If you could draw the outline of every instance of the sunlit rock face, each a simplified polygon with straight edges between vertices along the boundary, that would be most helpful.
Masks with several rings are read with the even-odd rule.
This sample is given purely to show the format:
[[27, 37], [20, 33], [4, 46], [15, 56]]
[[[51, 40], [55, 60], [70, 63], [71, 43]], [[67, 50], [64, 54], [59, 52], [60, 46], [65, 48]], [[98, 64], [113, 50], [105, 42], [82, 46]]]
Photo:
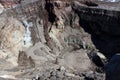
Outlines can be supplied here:
[[47, 6], [46, 10], [47, 10], [49, 14], [48, 13], [49, 17], [49, 22], [52, 23], [48, 25], [49, 29], [49, 32], [48, 33], [50, 38], [47, 42], [49, 47], [53, 50], [53, 52], [57, 54], [61, 53], [61, 51], [63, 51], [68, 48], [72, 46], [72, 47], [76, 49], [77, 48], [84, 47], [84, 49], [86, 45], [89, 45], [91, 47], [95, 47], [91, 44], [93, 43], [89, 40], [89, 43], [88, 40], [85, 38], [90, 38], [88, 37], [89, 35], [85, 33], [83, 29], [80, 27], [79, 22], [79, 18], [77, 14], [76, 15], [72, 9], [71, 2], [72, 1], [68, 0], [63, 2], [62, 0], [45, 0], [47, 1], [46, 4], [46, 8]]
[[[0, 44], [2, 49], [8, 49], [14, 52], [15, 52], [19, 51], [17, 49], [21, 50], [20, 49], [22, 48], [18, 45], [23, 45], [23, 43], [22, 43], [24, 38], [25, 30], [24, 26], [18, 21], [15, 19], [11, 18], [5, 19], [6, 18], [1, 18], [1, 24], [0, 28], [1, 26], [0, 32], [0, 36], [2, 40], [1, 39], [1, 44]], [[16, 47], [16, 49], [12, 48], [15, 47]]]
[[[62, 65], [70, 69], [75, 70], [84, 71], [91, 67], [89, 59], [84, 51], [85, 50], [79, 52], [80, 54], [76, 55], [75, 56], [75, 52], [76, 54], [78, 53], [74, 51], [72, 55], [72, 51], [79, 49], [87, 48], [86, 47], [86, 45], [90, 45], [90, 47], [94, 47], [93, 46], [90, 40], [90, 36], [86, 33], [84, 31], [80, 26], [79, 23], [79, 17], [73, 11], [71, 5], [71, 1], [69, 0], [64, 1], [64, 2], [61, 0], [47, 0], [46, 8], [49, 14], [49, 22], [52, 23], [47, 26], [50, 27], [48, 34], [49, 34], [50, 39], [51, 40], [47, 41], [48, 46], [50, 47], [52, 51], [55, 55], [60, 56], [60, 60], [59, 57], [56, 61], [56, 64], [58, 61], [58, 65]], [[81, 62], [81, 59], [80, 56], [84, 57], [84, 62]], [[84, 66], [76, 66], [80, 63]], [[82, 52], [84, 54], [82, 55], [81, 55]], [[68, 59], [73, 58], [70, 60]], [[79, 57], [77, 56], [80, 55]], [[62, 56], [62, 60], [61, 58]], [[79, 58], [80, 60], [78, 60]], [[75, 65], [76, 63], [77, 65]], [[89, 40], [89, 43], [88, 41]], [[86, 65], [87, 64], [89, 65]]]
[[19, 4], [21, 0], [0, 0], [0, 2], [5, 8], [9, 8], [14, 7], [18, 4]]
[[[91, 40], [91, 35], [90, 35], [83, 30], [79, 23], [79, 16], [73, 11], [70, 0], [64, 0], [66, 1], [58, 0], [38, 0], [41, 2], [35, 2], [34, 4], [32, 3], [24, 6], [24, 5], [19, 6], [14, 9], [10, 9], [10, 12], [8, 10], [8, 16], [12, 15], [10, 16], [16, 17], [16, 19], [8, 17], [0, 19], [1, 20], [0, 25], [1, 23], [0, 32], [0, 47], [1, 45], [0, 54], [0, 59], [4, 59], [8, 61], [13, 63], [14, 65], [18, 65], [17, 69], [18, 68], [26, 69], [21, 72], [30, 73], [29, 72], [28, 68], [35, 68], [36, 71], [30, 71], [31, 75], [35, 73], [36, 75], [37, 71], [44, 70], [50, 68], [58, 66], [64, 66], [67, 70], [78, 71], [78, 72], [83, 71], [89, 71], [92, 66], [94, 66], [90, 64], [92, 63], [87, 54], [88, 52], [89, 54], [89, 50], [95, 49], [95, 48]], [[38, 6], [40, 5], [37, 5], [42, 3], [42, 1], [46, 1], [46, 5]], [[24, 73], [19, 77], [24, 77]], [[20, 19], [20, 23], [17, 19]], [[39, 11], [39, 13], [35, 13]], [[45, 6], [46, 8], [42, 7]], [[13, 13], [9, 13], [11, 12], [13, 12]]]
[[0, 14], [3, 12], [4, 8], [0, 3]]
[[[25, 32], [25, 28], [22, 24], [22, 22], [21, 24], [18, 20], [11, 18], [0, 18], [0, 22], [1, 20], [0, 25], [0, 50], [2, 53], [0, 57], [1, 58], [7, 59], [6, 58], [8, 57], [12, 59], [17, 59], [17, 58], [19, 51], [23, 50], [24, 40]], [[12, 57], [14, 58], [11, 58]], [[14, 61], [13, 62], [14, 64]]]

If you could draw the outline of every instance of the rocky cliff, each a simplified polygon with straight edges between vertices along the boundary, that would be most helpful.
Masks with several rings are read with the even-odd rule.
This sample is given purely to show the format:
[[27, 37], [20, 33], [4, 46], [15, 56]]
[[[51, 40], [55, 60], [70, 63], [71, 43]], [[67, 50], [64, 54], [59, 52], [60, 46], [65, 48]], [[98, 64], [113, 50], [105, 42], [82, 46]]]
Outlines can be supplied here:
[[[113, 54], [119, 53], [119, 23], [120, 18], [119, 5], [120, 3], [103, 2], [96, 0], [74, 0], [76, 1], [68, 0], [64, 1], [60, 0], [30, 0], [32, 1], [26, 0], [16, 2], [12, 1], [16, 6], [9, 8], [11, 9], [6, 8], [7, 2], [2, 1], [1, 4], [4, 2], [4, 10], [1, 14], [0, 19], [1, 20], [0, 25], [0, 59], [1, 63], [0, 70], [1, 72], [0, 77], [5, 78], [9, 78], [19, 80], [27, 79], [29, 80], [33, 79], [34, 80], [43, 80], [47, 79], [54, 80], [81, 80], [101, 80], [105, 80], [105, 67], [108, 62], [111, 58]], [[7, 65], [3, 64], [6, 63]], [[13, 65], [15, 66], [10, 66]]]
[[[88, 7], [85, 3], [85, 5], [80, 4], [76, 2], [74, 2], [73, 7], [73, 8], [78, 14], [80, 18], [80, 24], [86, 31], [92, 35], [92, 40], [97, 49], [98, 49], [108, 57], [110, 57], [116, 53], [119, 53], [119, 29], [120, 23], [119, 25], [120, 16], [119, 7], [119, 3], [112, 3], [112, 4], [108, 2], [107, 3], [106, 2], [102, 2], [97, 1], [93, 3], [98, 5], [96, 6], [92, 5]], [[106, 4], [106, 5], [104, 4], [106, 3]]]

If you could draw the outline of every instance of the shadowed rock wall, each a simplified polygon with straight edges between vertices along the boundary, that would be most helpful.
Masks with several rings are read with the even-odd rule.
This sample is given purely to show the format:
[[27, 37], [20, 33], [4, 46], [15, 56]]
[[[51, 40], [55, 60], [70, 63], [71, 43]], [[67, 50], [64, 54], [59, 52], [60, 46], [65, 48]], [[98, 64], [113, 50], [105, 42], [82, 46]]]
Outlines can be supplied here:
[[[92, 35], [92, 40], [97, 49], [98, 49], [107, 56], [111, 56], [116, 53], [119, 53], [120, 52], [119, 49], [120, 46], [119, 45], [120, 27], [119, 29], [120, 23], [120, 14], [119, 3], [106, 3], [106, 4], [105, 6], [105, 2], [93, 2], [99, 6], [93, 6], [95, 5], [91, 6], [83, 5], [79, 3], [75, 2], [73, 5], [73, 8], [78, 15], [79, 15], [80, 19], [80, 24], [86, 31]], [[102, 6], [104, 7], [101, 7]]]

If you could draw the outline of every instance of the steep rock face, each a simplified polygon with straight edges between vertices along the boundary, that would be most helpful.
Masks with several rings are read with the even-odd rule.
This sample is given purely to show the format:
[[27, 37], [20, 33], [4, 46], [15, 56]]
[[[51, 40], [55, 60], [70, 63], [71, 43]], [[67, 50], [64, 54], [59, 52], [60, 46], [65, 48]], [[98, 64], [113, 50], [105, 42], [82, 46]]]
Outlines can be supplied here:
[[[85, 42], [83, 42], [87, 40], [85, 38], [88, 36], [86, 32], [85, 34], [83, 29], [79, 27], [79, 18], [72, 10], [71, 5], [71, 1], [64, 1], [66, 2], [58, 1], [52, 1], [52, 0], [49, 2], [47, 2], [46, 7], [49, 7], [46, 10], [48, 11], [49, 19], [50, 22], [52, 22], [48, 25], [51, 25], [47, 27], [49, 27], [49, 31], [48, 33], [51, 38], [51, 42], [49, 43], [48, 41], [49, 47], [52, 42], [54, 43], [52, 44], [56, 44], [56, 48], [58, 47], [58, 51], [60, 51], [64, 49], [66, 48], [64, 47], [74, 46], [76, 46], [76, 49], [78, 44], [78, 46], [84, 44], [85, 46]], [[53, 49], [54, 51], [55, 49], [55, 48]], [[84, 35], [84, 39], [83, 37]], [[73, 37], [73, 41], [72, 39]], [[52, 6], [49, 6], [50, 5]], [[74, 44], [75, 42], [75, 45]]]
[[[10, 50], [14, 52], [18, 52], [18, 51], [22, 49], [18, 47], [20, 46], [18, 45], [24, 45], [22, 43], [24, 39], [25, 29], [25, 27], [21, 24], [23, 23], [21, 23], [15, 19], [11, 18], [6, 19], [8, 18], [1, 18], [1, 27], [0, 32], [1, 40], [1, 44], [0, 44], [2, 49], [6, 49]], [[12, 49], [13, 47], [13, 46], [17, 49]], [[14, 22], [16, 23], [13, 23]], [[21, 37], [18, 37], [19, 36]]]
[[120, 16], [119, 1], [118, 3], [102, 2], [96, 1], [91, 3], [97, 4], [97, 6], [93, 5], [90, 6], [82, 3], [80, 3], [76, 1], [76, 2], [73, 3], [73, 8], [79, 16], [80, 18], [80, 22], [79, 22], [82, 27], [89, 33], [92, 35], [92, 41], [96, 47], [98, 49], [108, 57], [109, 57], [116, 53], [120, 52], [119, 49], [119, 45], [120, 27], [119, 29], [120, 23], [119, 25], [120, 21]]
[[[23, 23], [19, 25], [22, 25], [18, 31], [20, 31], [15, 33], [15, 41], [14, 38], [10, 39], [12, 33], [14, 33], [14, 28], [15, 30], [19, 27], [12, 28], [15, 24], [13, 25], [9, 25], [2, 29], [2, 26], [1, 28], [2, 32], [9, 33], [10, 35], [9, 37], [7, 36], [8, 34], [5, 34], [7, 38], [9, 38], [10, 38], [9, 40], [2, 44], [6, 45], [8, 42], [14, 40], [14, 42], [9, 42], [12, 44], [14, 43], [17, 48], [16, 50], [16, 47], [11, 47], [10, 50], [10, 54], [13, 52], [18, 58], [17, 60], [15, 59], [18, 63], [18, 67], [16, 68], [19, 70], [23, 69], [22, 70], [23, 74], [22, 74], [18, 73], [17, 77], [19, 75], [26, 78], [26, 76], [31, 78], [33, 76], [37, 75], [37, 72], [52, 68], [56, 69], [56, 67], [64, 66], [66, 70], [67, 71], [72, 73], [75, 72], [86, 72], [94, 74], [95, 71], [101, 72], [101, 71], [97, 65], [100, 65], [100, 69], [104, 69], [104, 64], [102, 63], [101, 58], [104, 58], [104, 55], [98, 54], [98, 51], [91, 38], [93, 36], [87, 32], [86, 31], [84, 27], [82, 26], [81, 21], [86, 22], [85, 20], [81, 19], [82, 15], [82, 11], [80, 15], [79, 13], [79, 6], [76, 5], [78, 4], [70, 5], [75, 1], [71, 2], [71, 0], [67, 0], [63, 2], [62, 0], [43, 0], [37, 1], [35, 0], [35, 1], [27, 3], [14, 7], [16, 8], [10, 9], [5, 11], [1, 16], [5, 17], [6, 15], [7, 19], [10, 15], [11, 16], [22, 22]], [[81, 2], [85, 6], [87, 3], [87, 8], [89, 8], [88, 6], [97, 6], [97, 4], [90, 1], [79, 0], [77, 3]], [[27, 49], [25, 45], [27, 41], [22, 40], [25, 39], [30, 39], [32, 43], [33, 44], [29, 47]], [[17, 44], [16, 45], [16, 41], [22, 42], [20, 44], [24, 44], [23, 48]], [[95, 33], [96, 34], [98, 33], [96, 28], [92, 28], [96, 30]], [[9, 28], [11, 27], [11, 29], [9, 29], [5, 32], [5, 30], [3, 30]], [[2, 41], [6, 41], [4, 39], [0, 38]], [[101, 62], [102, 66], [98, 63], [97, 62]], [[93, 63], [94, 60], [97, 64]], [[78, 12], [75, 13], [76, 10], [78, 10]], [[84, 19], [90, 19], [88, 17]], [[18, 34], [20, 32], [21, 36]], [[11, 33], [9, 30], [12, 30]], [[1, 32], [1, 36], [3, 35]], [[8, 46], [7, 51], [9, 48]], [[91, 17], [90, 20], [92, 20]], [[30, 35], [25, 35], [28, 34]], [[16, 39], [17, 36], [17, 41]], [[67, 74], [70, 75], [72, 74]], [[88, 79], [87, 75], [86, 76]]]
[[[24, 40], [25, 32], [25, 28], [22, 24], [22, 23], [15, 19], [11, 18], [5, 18], [1, 17], [0, 20], [1, 20], [0, 25], [0, 50], [2, 51], [1, 56], [1, 58], [6, 59], [8, 56], [8, 60], [9, 58], [14, 60], [14, 58], [16, 62], [18, 55], [18, 54], [20, 50], [23, 50]], [[14, 64], [14, 61], [13, 62]]]
[[[71, 1], [67, 1], [63, 2], [62, 0], [47, 0], [46, 4], [46, 8], [48, 15], [48, 29], [47, 33], [49, 37], [50, 38], [46, 40], [47, 42], [47, 44], [52, 51], [52, 54], [56, 55], [56, 60], [55, 62], [56, 64], [65, 66], [69, 69], [74, 71], [78, 70], [79, 71], [84, 71], [90, 69], [91, 65], [92, 66], [88, 56], [87, 55], [87, 51], [84, 50], [88, 49], [88, 54], [90, 50], [95, 49], [95, 47], [92, 42], [91, 40], [91, 36], [87, 33], [86, 33], [82, 27], [80, 27], [79, 22], [79, 16], [72, 10]], [[77, 52], [78, 49], [79, 50], [79, 49], [81, 50]], [[82, 64], [83, 66], [79, 66]], [[82, 60], [85, 62], [80, 61]], [[72, 58], [71, 59], [71, 60], [68, 59]], [[76, 51], [74, 51], [75, 49]], [[82, 57], [80, 57], [81, 55]], [[83, 57], [83, 59], [81, 58]], [[80, 62], [81, 64], [79, 64]], [[83, 52], [83, 55], [82, 54]], [[76, 64], [78, 65], [75, 65]]]

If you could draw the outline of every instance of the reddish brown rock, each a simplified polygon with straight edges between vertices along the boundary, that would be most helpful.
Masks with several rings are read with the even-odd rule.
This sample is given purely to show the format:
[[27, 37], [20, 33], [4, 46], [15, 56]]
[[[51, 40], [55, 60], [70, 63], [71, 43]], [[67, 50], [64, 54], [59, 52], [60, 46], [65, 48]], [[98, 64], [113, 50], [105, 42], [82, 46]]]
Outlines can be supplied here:
[[0, 3], [6, 8], [11, 8], [20, 3], [21, 0], [0, 0]]

